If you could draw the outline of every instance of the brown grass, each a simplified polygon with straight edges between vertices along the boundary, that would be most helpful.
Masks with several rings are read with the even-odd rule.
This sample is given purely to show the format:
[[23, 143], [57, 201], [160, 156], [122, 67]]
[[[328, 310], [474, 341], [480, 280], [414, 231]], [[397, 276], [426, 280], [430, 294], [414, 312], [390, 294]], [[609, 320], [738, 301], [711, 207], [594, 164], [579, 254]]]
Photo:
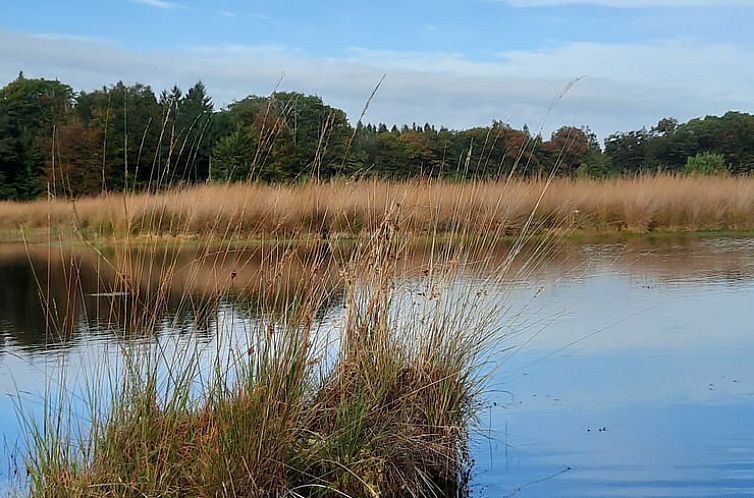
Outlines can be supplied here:
[[[72, 202], [56, 200], [0, 205], [0, 215], [4, 228], [50, 229], [50, 241], [67, 231], [79, 239], [88, 255], [57, 245], [24, 248], [33, 264], [39, 258], [49, 281], [68, 281], [60, 295], [40, 287], [50, 316], [61, 308], [64, 328], [69, 314], [81, 313], [73, 293], [88, 299], [90, 286], [128, 294], [131, 312], [108, 311], [117, 324], [128, 322], [149, 340], [122, 343], [123, 363], [113, 373], [102, 368], [83, 397], [90, 412], [82, 425], [59, 423], [66, 413], [48, 402], [43, 424], [28, 419], [30, 496], [44, 498], [182, 496], [244, 498], [367, 496], [389, 498], [453, 496], [469, 474], [468, 436], [474, 428], [491, 358], [513, 334], [503, 323], [505, 298], [491, 293], [508, 278], [524, 278], [551, 255], [553, 235], [566, 230], [741, 229], [754, 227], [754, 178], [689, 178], [662, 176], [605, 181], [426, 182], [368, 182], [273, 186], [254, 184], [184, 188], [157, 195], [112, 195]], [[201, 322], [205, 313], [193, 300], [194, 291], [206, 298], [218, 343], [241, 332], [249, 345], [227, 364], [219, 352], [202, 361], [196, 342], [173, 354], [171, 339], [180, 345], [180, 335], [163, 337], [164, 330], [178, 330], [181, 313]], [[221, 319], [219, 310], [229, 303], [253, 317], [240, 332]], [[329, 333], [318, 319], [334, 299], [340, 302], [340, 316]], [[236, 239], [270, 237], [275, 244], [251, 244], [237, 252]], [[496, 240], [511, 234], [515, 238], [500, 256], [494, 251]], [[425, 244], [425, 253], [417, 262], [409, 249], [418, 239]], [[89, 235], [102, 235], [132, 244], [97, 244]], [[145, 235], [171, 235], [164, 244], [143, 243]], [[331, 244], [334, 236], [354, 236], [353, 243]], [[35, 250], [50, 251], [47, 259], [34, 257]], [[49, 264], [53, 257], [62, 263], [60, 273]], [[406, 282], [406, 273], [421, 275], [414, 283]], [[166, 313], [174, 300], [180, 311]], [[529, 237], [537, 229], [548, 236]], [[469, 271], [486, 277], [466, 278]]]
[[64, 229], [73, 226], [91, 234], [125, 237], [133, 235], [234, 236], [289, 236], [324, 232], [356, 236], [374, 231], [384, 220], [388, 206], [399, 205], [404, 229], [417, 233], [471, 232], [476, 233], [492, 230], [503, 233], [516, 233], [530, 221], [536, 229], [566, 228], [600, 232], [623, 230], [643, 232], [661, 229], [681, 231], [754, 229], [754, 177], [736, 177], [646, 176], [628, 179], [600, 180], [555, 179], [540, 200], [546, 182], [536, 180], [492, 181], [457, 183], [426, 181], [391, 182], [371, 181], [297, 185], [269, 185], [259, 184], [209, 185], [178, 189], [160, 194], [109, 195], [72, 201], [56, 199], [22, 203], [0, 202], [0, 230], [55, 228]]
[[[451, 252], [440, 250], [424, 269], [425, 292], [401, 285], [406, 251], [412, 236], [401, 228], [395, 211], [388, 211], [380, 228], [341, 254], [320, 244], [317, 250], [301, 252], [294, 244], [260, 245], [246, 253], [212, 249], [209, 242], [184, 264], [179, 252], [145, 243], [149, 255], [115, 244], [102, 250], [90, 243], [90, 256], [71, 253], [63, 247], [28, 248], [31, 261], [38, 250], [47, 250], [66, 267], [78, 269], [66, 294], [86, 294], [86, 265], [96, 267], [99, 278], [115, 280], [111, 290], [125, 290], [137, 306], [136, 314], [141, 333], [154, 341], [123, 342], [123, 363], [113, 372], [96, 365], [90, 391], [70, 399], [86, 399], [88, 414], [80, 426], [47, 422], [66, 416], [65, 399], [45, 413], [44, 425], [28, 419], [30, 496], [43, 498], [178, 497], [182, 496], [243, 498], [367, 496], [389, 498], [451, 496], [465, 484], [469, 463], [466, 449], [484, 381], [480, 367], [497, 342], [497, 330], [488, 324], [497, 313], [496, 305], [485, 306], [482, 291], [469, 296]], [[255, 317], [242, 332], [215, 316], [218, 345], [226, 334], [243, 334], [250, 348], [229, 364], [212, 352], [206, 364], [200, 357], [200, 342], [167, 354], [173, 339], [160, 336], [167, 324], [163, 312], [173, 277], [198, 260], [207, 262], [196, 274], [199, 280], [222, 277], [216, 288], [199, 286], [217, 306], [231, 302], [241, 310], [244, 302], [227, 295], [241, 278], [256, 280], [257, 301], [249, 307]], [[335, 294], [342, 303], [342, 317], [332, 331], [337, 340], [324, 333], [317, 318]], [[185, 311], [197, 316], [188, 293], [179, 299]], [[61, 276], [45, 262], [49, 280]], [[47, 295], [49, 312], [60, 307], [49, 302], [60, 296]], [[154, 258], [168, 263], [152, 267]], [[188, 287], [193, 279], [176, 281]], [[228, 282], [227, 274], [240, 268]]]

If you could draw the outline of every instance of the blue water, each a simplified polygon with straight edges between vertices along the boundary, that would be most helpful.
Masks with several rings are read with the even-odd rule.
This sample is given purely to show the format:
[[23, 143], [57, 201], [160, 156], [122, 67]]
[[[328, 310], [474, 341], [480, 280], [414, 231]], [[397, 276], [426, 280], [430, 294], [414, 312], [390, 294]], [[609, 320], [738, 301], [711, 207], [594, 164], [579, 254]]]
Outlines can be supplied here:
[[[507, 317], [524, 332], [508, 340], [497, 358], [496, 369], [472, 443], [474, 463], [472, 494], [482, 497], [754, 497], [754, 240], [720, 240], [634, 242], [628, 245], [594, 245], [570, 248], [568, 255], [505, 292], [513, 313]], [[64, 343], [50, 345], [37, 328], [43, 318], [34, 315], [33, 291], [23, 260], [0, 258], [0, 322], [0, 440], [5, 447], [0, 463], [0, 482], [23, 480], [23, 464], [11, 456], [23, 442], [14, 403], [19, 395], [30, 412], [39, 407], [47, 376], [55, 376], [63, 363], [72, 382], [113, 350], [114, 339], [106, 334], [92, 334], [91, 324], [79, 323]]]
[[495, 393], [482, 425], [492, 439], [474, 445], [477, 463], [474, 484], [478, 496], [567, 497], [681, 497], [754, 496], [754, 281], [754, 245], [746, 241], [705, 241], [689, 247], [658, 247], [654, 254], [634, 260], [623, 253], [619, 263], [604, 264], [561, 280], [542, 294], [537, 304], [542, 311], [563, 305], [564, 311], [499, 368], [495, 384], [507, 393]]

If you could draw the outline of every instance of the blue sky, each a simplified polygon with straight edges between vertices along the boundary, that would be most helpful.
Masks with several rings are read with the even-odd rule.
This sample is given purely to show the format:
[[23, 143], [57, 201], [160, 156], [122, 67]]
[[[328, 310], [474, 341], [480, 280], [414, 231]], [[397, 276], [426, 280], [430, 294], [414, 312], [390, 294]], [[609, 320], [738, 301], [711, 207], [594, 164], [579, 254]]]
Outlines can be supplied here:
[[[651, 125], [666, 115], [682, 119], [732, 110], [754, 111], [754, 36], [749, 28], [754, 21], [754, 0], [466, 0], [415, 0], [368, 2], [345, 1], [133, 0], [4, 1], [0, 28], [0, 80], [9, 81], [22, 69], [27, 75], [62, 79], [78, 89], [89, 89], [120, 80], [148, 83], [158, 90], [176, 83], [185, 87], [202, 78], [219, 106], [249, 94], [269, 94], [282, 74], [281, 88], [319, 94], [327, 101], [346, 110], [354, 120], [381, 74], [386, 74], [385, 82], [369, 110], [367, 121], [430, 122], [456, 127], [482, 125], [494, 118], [548, 132], [562, 124], [589, 125], [601, 135]], [[555, 104], [551, 105], [571, 79], [583, 78]]]

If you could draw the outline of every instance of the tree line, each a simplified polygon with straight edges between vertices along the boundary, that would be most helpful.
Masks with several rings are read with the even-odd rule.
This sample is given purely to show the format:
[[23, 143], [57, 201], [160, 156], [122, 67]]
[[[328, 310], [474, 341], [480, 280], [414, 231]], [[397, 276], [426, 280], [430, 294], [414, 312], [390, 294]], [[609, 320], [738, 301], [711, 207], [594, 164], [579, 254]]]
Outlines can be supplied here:
[[291, 92], [277, 92], [269, 96], [252, 95], [217, 110], [201, 81], [184, 92], [176, 86], [157, 95], [148, 85], [119, 83], [93, 91], [74, 92], [71, 86], [56, 80], [26, 78], [22, 74], [0, 90], [0, 199], [28, 200], [42, 195], [84, 196], [109, 191], [158, 191], [168, 186], [214, 181], [240, 181], [289, 182], [315, 179], [380, 177], [389, 178], [441, 177], [455, 179], [542, 175], [553, 172], [561, 176], [602, 177], [661, 171], [669, 172], [746, 174], [754, 170], [754, 115], [735, 112], [691, 120], [683, 124], [673, 119], [662, 119], [654, 128], [613, 134], [601, 144], [588, 128], [563, 126], [546, 139], [524, 127], [521, 131], [497, 120], [486, 126], [457, 130], [426, 124], [398, 125], [350, 123], [344, 111], [327, 105], [320, 97]]

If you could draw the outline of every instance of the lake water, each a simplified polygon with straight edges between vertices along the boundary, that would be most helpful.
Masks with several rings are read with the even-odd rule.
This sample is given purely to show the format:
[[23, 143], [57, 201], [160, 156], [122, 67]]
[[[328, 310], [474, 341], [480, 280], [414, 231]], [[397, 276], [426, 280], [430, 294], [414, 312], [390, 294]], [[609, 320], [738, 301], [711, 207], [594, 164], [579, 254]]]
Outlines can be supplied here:
[[[637, 240], [621, 244], [566, 245], [537, 270], [503, 290], [520, 333], [508, 339], [500, 354], [478, 430], [474, 434], [472, 449], [475, 464], [472, 481], [473, 496], [568, 497], [754, 497], [754, 239], [677, 239]], [[0, 458], [0, 483], [13, 481], [22, 465], [14, 455], [22, 443], [21, 428], [14, 406], [20, 397], [27, 413], [39, 413], [47, 378], [57, 378], [62, 364], [74, 383], [86, 365], [94, 365], [120, 341], [140, 340], [137, 326], [123, 318], [132, 304], [121, 302], [98, 277], [109, 271], [75, 252], [63, 251], [51, 258], [49, 249], [0, 244], [0, 425], [0, 441], [5, 447]], [[197, 333], [211, 343], [214, 326], [171, 315], [190, 290], [197, 307], [219, 286], [233, 287], [240, 281], [255, 281], [253, 274], [219, 278], [200, 269], [179, 282], [185, 289], [164, 290], [151, 281], [139, 282], [144, 294], [165, 300], [162, 335]], [[40, 288], [55, 298], [52, 315], [74, 317], [49, 321], [40, 302]], [[164, 270], [169, 258], [152, 255], [146, 275]], [[179, 270], [197, 259], [190, 251], [177, 257]], [[323, 320], [339, 315], [339, 303], [335, 301]], [[254, 257], [243, 258], [253, 269]], [[78, 292], [69, 293], [73, 281]]]

